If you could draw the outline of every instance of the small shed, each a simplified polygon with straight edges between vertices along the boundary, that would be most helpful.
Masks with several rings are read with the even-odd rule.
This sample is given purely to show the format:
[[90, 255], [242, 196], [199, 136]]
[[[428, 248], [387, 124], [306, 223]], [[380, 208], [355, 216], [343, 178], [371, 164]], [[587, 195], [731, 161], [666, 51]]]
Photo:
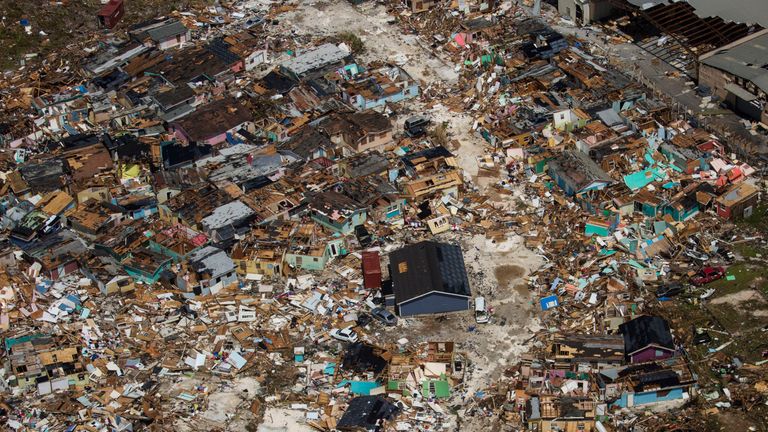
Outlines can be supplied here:
[[124, 15], [124, 4], [123, 0], [108, 0], [110, 1], [101, 8], [97, 15], [100, 27], [114, 28]]
[[369, 289], [380, 289], [382, 284], [382, 272], [379, 254], [377, 251], [364, 251], [362, 254], [362, 267], [364, 282], [364, 288]]

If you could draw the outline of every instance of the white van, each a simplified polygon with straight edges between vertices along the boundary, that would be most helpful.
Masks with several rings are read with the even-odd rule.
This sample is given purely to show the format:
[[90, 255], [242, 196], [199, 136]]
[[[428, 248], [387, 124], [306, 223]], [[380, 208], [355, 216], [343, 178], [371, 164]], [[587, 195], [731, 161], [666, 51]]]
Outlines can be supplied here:
[[481, 324], [488, 323], [490, 318], [488, 312], [486, 302], [484, 297], [476, 297], [474, 301], [475, 318], [477, 323]]

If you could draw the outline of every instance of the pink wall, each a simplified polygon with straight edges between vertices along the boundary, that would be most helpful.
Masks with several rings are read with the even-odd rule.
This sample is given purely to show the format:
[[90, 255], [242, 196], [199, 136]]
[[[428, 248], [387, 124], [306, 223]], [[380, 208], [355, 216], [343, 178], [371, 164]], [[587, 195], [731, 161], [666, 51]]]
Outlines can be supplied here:
[[[654, 347], [650, 346], [636, 353], [631, 356], [631, 363], [640, 363], [652, 361], [662, 359], [668, 358], [673, 356], [674, 352], [664, 349]], [[658, 350], [660, 355], [656, 355]]]

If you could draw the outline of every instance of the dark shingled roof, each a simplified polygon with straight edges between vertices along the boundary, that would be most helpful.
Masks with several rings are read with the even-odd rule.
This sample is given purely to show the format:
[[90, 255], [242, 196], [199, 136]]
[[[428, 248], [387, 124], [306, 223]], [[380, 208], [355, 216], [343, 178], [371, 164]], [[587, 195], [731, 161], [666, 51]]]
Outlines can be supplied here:
[[251, 114], [249, 108], [241, 104], [236, 100], [232, 98], [228, 98], [212, 102], [205, 106], [201, 107], [196, 111], [173, 123], [182, 128], [191, 141], [203, 141], [212, 138], [248, 121], [254, 119]]
[[381, 396], [362, 396], [351, 400], [344, 414], [337, 424], [337, 428], [343, 431], [352, 430], [356, 431], [361, 429], [368, 430], [375, 429], [379, 420], [389, 420], [395, 417], [400, 411], [397, 406]]
[[467, 297], [471, 296], [470, 287], [460, 246], [439, 243], [431, 241], [424, 241], [404, 247], [390, 254], [390, 270], [395, 295], [396, 303], [401, 304], [428, 293], [433, 292], [442, 292]]
[[625, 354], [629, 355], [650, 345], [655, 345], [674, 350], [674, 344], [668, 323], [663, 319], [659, 317], [643, 315], [619, 326], [620, 331], [624, 337]]

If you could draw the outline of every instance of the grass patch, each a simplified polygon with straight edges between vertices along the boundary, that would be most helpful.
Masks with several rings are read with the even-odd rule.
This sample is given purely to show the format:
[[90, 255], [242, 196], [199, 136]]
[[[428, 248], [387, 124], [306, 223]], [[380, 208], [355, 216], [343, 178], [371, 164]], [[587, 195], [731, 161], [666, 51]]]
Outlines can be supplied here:
[[[768, 278], [768, 269], [761, 266], [744, 263], [740, 263], [728, 267], [726, 271], [726, 277], [706, 285], [706, 288], [716, 288], [715, 298], [742, 291], [753, 287], [760, 290], [764, 293], [768, 293], [766, 285], [759, 283], [762, 279]], [[727, 275], [733, 275], [736, 280], [727, 280]]]
[[758, 256], [763, 257], [768, 257], [768, 249], [760, 246], [756, 246], [750, 243], [746, 242], [738, 244], [734, 247], [735, 251], [740, 255], [745, 258], [757, 258]]
[[764, 230], [768, 229], [768, 220], [766, 220], [766, 215], [768, 215], [768, 206], [764, 203], [759, 203], [754, 209], [752, 215], [748, 218], [741, 219], [737, 221], [737, 225], [755, 228], [760, 230]]

